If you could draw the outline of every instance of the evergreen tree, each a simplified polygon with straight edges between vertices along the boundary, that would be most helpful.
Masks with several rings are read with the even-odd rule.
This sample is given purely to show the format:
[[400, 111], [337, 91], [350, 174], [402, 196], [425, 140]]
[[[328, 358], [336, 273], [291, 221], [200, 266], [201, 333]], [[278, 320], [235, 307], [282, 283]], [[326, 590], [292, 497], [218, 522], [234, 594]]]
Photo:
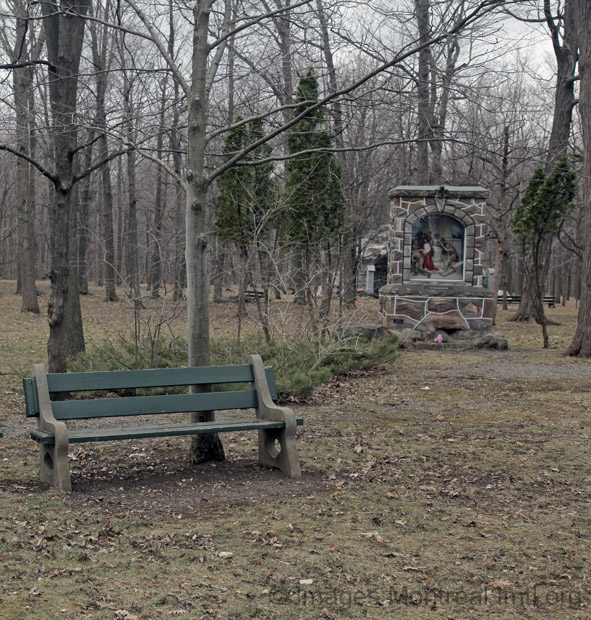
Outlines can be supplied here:
[[[245, 292], [249, 286], [256, 286], [253, 276], [252, 259], [258, 249], [260, 264], [264, 263], [261, 240], [269, 233], [278, 201], [272, 163], [261, 161], [269, 158], [272, 148], [266, 143], [251, 151], [241, 159], [241, 165], [233, 166], [221, 175], [218, 180], [219, 194], [217, 200], [217, 215], [215, 223], [215, 230], [221, 240], [226, 243], [235, 243], [239, 250], [242, 270], [239, 280], [238, 340], [240, 340], [242, 316], [245, 312]], [[236, 117], [235, 127], [227, 134], [223, 150], [226, 161], [243, 152], [264, 136], [263, 121], [258, 119], [244, 124], [242, 117]], [[259, 317], [266, 340], [270, 341], [267, 312], [256, 296]]]
[[[288, 143], [291, 158], [287, 166], [288, 178], [286, 193], [287, 212], [285, 220], [285, 231], [291, 243], [309, 248], [323, 241], [334, 239], [342, 234], [345, 221], [345, 199], [341, 181], [341, 172], [330, 149], [332, 140], [325, 128], [325, 108], [315, 108], [303, 117], [289, 132]], [[319, 97], [318, 82], [313, 70], [309, 69], [306, 75], [300, 79], [297, 94], [295, 114], [297, 117], [312, 107]]]
[[[295, 276], [296, 302], [314, 304], [313, 288], [320, 287], [322, 291], [322, 303], [320, 309], [320, 331], [324, 331], [330, 307], [334, 276], [334, 267], [331, 263], [332, 245], [343, 236], [346, 221], [345, 198], [341, 182], [341, 171], [330, 151], [332, 140], [325, 126], [325, 108], [313, 106], [319, 99], [318, 81], [313, 70], [309, 69], [299, 82], [296, 99], [295, 116], [305, 115], [291, 129], [288, 136], [288, 146], [291, 157], [287, 165], [288, 179], [285, 194], [286, 210], [284, 216], [284, 231], [289, 242], [297, 248], [298, 267]], [[313, 273], [315, 261], [317, 266]]]
[[[268, 223], [268, 216], [276, 201], [276, 192], [272, 176], [273, 170], [272, 163], [256, 164], [257, 161], [269, 157], [272, 148], [266, 144], [259, 147], [243, 158], [240, 166], [234, 166], [221, 175], [218, 181], [217, 215], [215, 223], [216, 232], [223, 242], [235, 242], [243, 254], [247, 254], [248, 246], [260, 237], [263, 229]], [[225, 142], [223, 152], [227, 161], [263, 136], [263, 125], [261, 119], [239, 125], [243, 117], [236, 117], [235, 122], [238, 126], [228, 132]]]
[[[252, 169], [248, 167], [232, 167], [221, 175], [218, 180], [217, 215], [215, 223], [216, 234], [225, 242], [235, 242], [241, 247], [248, 243], [253, 228], [250, 207], [250, 202], [252, 191]], [[230, 130], [226, 137], [223, 150], [226, 162], [248, 145], [248, 124], [242, 124]], [[235, 120], [236, 124], [242, 123], [243, 118], [239, 116]]]
[[534, 245], [548, 235], [556, 234], [564, 217], [575, 208], [573, 202], [576, 192], [576, 175], [570, 166], [567, 156], [560, 158], [551, 173], [546, 177], [541, 167], [537, 169], [529, 183], [523, 198], [514, 216], [512, 226], [514, 232], [520, 240], [527, 245]]
[[524, 260], [524, 271], [526, 278], [531, 282], [534, 293], [534, 302], [533, 307], [535, 321], [542, 325], [544, 347], [548, 347], [547, 320], [544, 314], [542, 279], [544, 243], [559, 231], [560, 226], [565, 216], [574, 209], [573, 201], [576, 194], [576, 175], [570, 166], [569, 159], [565, 156], [559, 159], [551, 173], [547, 177], [541, 167], [536, 170], [529, 183], [523, 198], [514, 216], [512, 224], [513, 230], [521, 244], [522, 253]]

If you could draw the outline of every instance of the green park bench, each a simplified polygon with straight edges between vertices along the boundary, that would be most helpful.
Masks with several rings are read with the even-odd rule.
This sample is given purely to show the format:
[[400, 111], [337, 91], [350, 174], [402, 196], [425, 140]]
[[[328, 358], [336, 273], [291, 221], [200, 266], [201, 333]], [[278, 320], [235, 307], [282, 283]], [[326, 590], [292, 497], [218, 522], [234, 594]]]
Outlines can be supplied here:
[[[507, 304], [521, 304], [522, 295], [507, 295], [506, 298]], [[548, 304], [549, 307], [555, 307], [555, 296], [543, 296], [543, 303]], [[503, 296], [499, 295], [497, 299], [497, 303], [502, 304], [503, 302]]]
[[251, 290], [245, 290], [244, 292], [244, 296], [247, 301], [252, 302], [256, 301], [257, 298], [261, 300], [265, 299], [264, 298], [264, 293], [263, 291]]
[[[43, 364], [34, 364], [32, 378], [23, 379], [27, 417], [36, 417], [39, 425], [30, 435], [40, 445], [40, 475], [41, 481], [67, 492], [71, 491], [68, 452], [68, 444], [105, 441], [192, 435], [257, 430], [259, 441], [259, 464], [279, 468], [289, 478], [300, 478], [300, 467], [295, 445], [296, 426], [303, 424], [303, 418], [297, 418], [291, 409], [275, 405], [277, 395], [272, 367], [264, 367], [261, 356], [251, 355], [247, 364], [214, 367], [181, 368], [52, 374], [46, 372]], [[195, 412], [203, 422], [175, 421], [165, 417], [166, 422], [154, 425], [113, 427], [68, 428], [67, 421], [129, 416], [157, 416]], [[127, 393], [146, 388], [167, 388], [179, 386], [201, 386], [204, 392], [140, 396], [132, 395], [112, 397], [114, 393]], [[255, 409], [256, 417], [207, 421], [207, 411]], [[210, 392], [208, 386], [249, 383], [248, 389]], [[96, 396], [96, 391], [102, 391], [101, 397]], [[71, 393], [76, 393], [76, 398], [71, 398]]]

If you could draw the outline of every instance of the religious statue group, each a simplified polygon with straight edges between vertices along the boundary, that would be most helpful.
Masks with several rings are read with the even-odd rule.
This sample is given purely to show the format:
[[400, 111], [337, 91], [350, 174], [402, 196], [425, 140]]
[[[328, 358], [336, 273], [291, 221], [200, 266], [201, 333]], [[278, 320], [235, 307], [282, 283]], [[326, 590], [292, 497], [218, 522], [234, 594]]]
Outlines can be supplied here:
[[447, 277], [457, 273], [461, 278], [461, 263], [457, 250], [446, 239], [437, 234], [433, 237], [427, 232], [419, 231], [413, 240], [412, 253], [412, 274], [416, 276], [425, 276], [429, 279], [434, 273], [441, 277]]

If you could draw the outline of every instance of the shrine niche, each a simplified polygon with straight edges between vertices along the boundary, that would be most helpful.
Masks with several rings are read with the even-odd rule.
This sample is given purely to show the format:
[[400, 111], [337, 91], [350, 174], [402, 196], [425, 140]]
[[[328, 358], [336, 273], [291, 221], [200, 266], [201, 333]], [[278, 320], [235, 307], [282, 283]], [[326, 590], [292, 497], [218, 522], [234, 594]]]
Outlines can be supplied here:
[[438, 213], [428, 215], [418, 220], [412, 225], [411, 258], [411, 280], [422, 280], [426, 279], [450, 281], [455, 280], [463, 281], [464, 265], [464, 248], [465, 236], [463, 224], [458, 220], [450, 216]]
[[432, 186], [400, 186], [391, 191], [391, 223], [388, 254], [388, 283], [379, 290], [380, 304], [383, 323], [392, 328], [409, 327], [423, 331], [487, 330], [491, 328], [496, 310], [496, 297], [485, 287], [488, 270], [485, 264], [486, 220], [485, 210], [488, 191], [482, 187]]

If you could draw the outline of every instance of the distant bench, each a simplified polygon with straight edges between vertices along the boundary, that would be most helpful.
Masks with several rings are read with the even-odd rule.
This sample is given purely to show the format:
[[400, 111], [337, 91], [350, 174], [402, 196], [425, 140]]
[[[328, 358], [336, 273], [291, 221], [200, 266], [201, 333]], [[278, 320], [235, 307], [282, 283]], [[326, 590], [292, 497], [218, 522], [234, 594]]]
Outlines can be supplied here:
[[[506, 298], [508, 304], [521, 304], [522, 295], [507, 295]], [[543, 296], [543, 303], [547, 303], [549, 307], [555, 307], [555, 296]], [[499, 295], [497, 299], [497, 304], [503, 304], [503, 296]]]
[[[230, 366], [49, 374], [41, 364], [33, 365], [33, 377], [23, 380], [27, 417], [37, 417], [38, 427], [30, 435], [40, 446], [40, 480], [67, 492], [71, 491], [68, 452], [68, 444], [105, 441], [207, 434], [257, 429], [259, 438], [259, 463], [280, 469], [289, 478], [300, 478], [300, 468], [295, 443], [296, 426], [303, 424], [303, 418], [296, 418], [292, 410], [275, 404], [277, 396], [272, 368], [264, 366], [259, 355], [250, 355], [248, 364]], [[155, 425], [70, 429], [65, 422], [70, 420], [99, 419], [110, 417], [175, 414], [198, 413], [200, 422], [168, 422]], [[217, 386], [250, 382], [250, 388], [227, 391], [139, 396], [121, 396], [104, 398], [105, 394], [127, 392], [145, 388], [165, 388], [183, 386]], [[218, 410], [239, 410], [255, 408], [256, 418], [207, 421], [207, 412]], [[80, 399], [61, 400], [64, 394], [88, 392]], [[103, 397], [96, 397], [91, 393], [100, 390]]]
[[254, 302], [258, 299], [264, 299], [264, 293], [263, 291], [251, 290], [245, 290], [243, 294], [246, 300], [250, 302]]

